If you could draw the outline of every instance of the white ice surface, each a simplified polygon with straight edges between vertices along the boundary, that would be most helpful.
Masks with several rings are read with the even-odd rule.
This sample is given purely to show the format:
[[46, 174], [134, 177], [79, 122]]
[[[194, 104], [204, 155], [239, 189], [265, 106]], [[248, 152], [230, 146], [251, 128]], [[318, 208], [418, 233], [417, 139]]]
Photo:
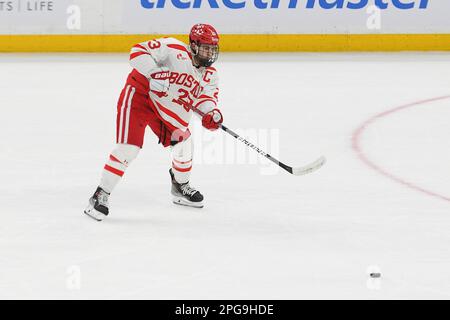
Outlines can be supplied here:
[[[195, 164], [191, 182], [206, 196], [206, 207], [200, 210], [176, 206], [169, 201], [169, 156], [149, 130], [146, 135], [145, 147], [111, 197], [111, 215], [100, 224], [81, 214], [97, 184], [105, 161], [114, 144], [116, 103], [129, 69], [127, 55], [0, 55], [0, 150], [2, 167], [0, 173], [0, 298], [31, 298], [246, 299], [354, 298], [359, 299], [428, 298], [450, 299], [450, 202], [408, 188], [376, 172], [363, 163], [352, 149], [352, 134], [364, 121], [377, 114], [404, 104], [450, 94], [450, 53], [403, 53], [392, 54], [223, 54], [217, 64], [221, 80], [220, 101], [226, 124], [231, 128], [275, 130], [279, 137], [279, 158], [290, 165], [303, 165], [324, 153], [329, 160], [321, 170], [306, 176], [296, 177], [281, 171], [274, 175], [261, 174], [261, 168], [271, 169], [268, 164], [210, 163], [206, 161]], [[422, 188], [450, 197], [450, 98], [398, 112], [372, 123], [361, 136], [362, 148], [367, 156], [385, 170]], [[212, 136], [196, 128], [197, 156], [203, 157]], [[230, 145], [228, 152], [244, 153], [247, 149], [219, 131], [213, 137]], [[369, 266], [378, 266], [383, 274], [379, 282], [369, 281], [366, 271]], [[74, 270], [80, 270], [80, 286], [77, 290]]]

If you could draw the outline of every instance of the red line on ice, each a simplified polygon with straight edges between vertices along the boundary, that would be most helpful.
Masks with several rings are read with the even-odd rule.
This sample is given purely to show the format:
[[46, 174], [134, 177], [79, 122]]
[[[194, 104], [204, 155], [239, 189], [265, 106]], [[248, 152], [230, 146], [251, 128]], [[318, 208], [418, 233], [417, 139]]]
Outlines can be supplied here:
[[354, 132], [352, 136], [352, 147], [362, 162], [372, 169], [398, 183], [411, 189], [442, 200], [450, 202], [450, 197], [446, 196], [430, 191], [396, 176], [373, 162], [363, 151], [361, 145], [361, 137], [363, 132], [372, 124], [381, 118], [383, 118], [397, 112], [413, 107], [447, 99], [450, 99], [450, 95], [444, 96], [415, 102], [397, 107], [386, 111], [371, 117], [359, 126]]

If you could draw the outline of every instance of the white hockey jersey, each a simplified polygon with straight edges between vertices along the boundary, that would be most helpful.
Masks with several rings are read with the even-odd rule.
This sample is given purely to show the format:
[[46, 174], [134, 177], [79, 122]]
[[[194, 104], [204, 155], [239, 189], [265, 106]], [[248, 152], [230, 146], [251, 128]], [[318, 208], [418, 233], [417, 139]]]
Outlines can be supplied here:
[[[137, 44], [131, 49], [130, 58], [130, 64], [134, 68], [128, 80], [134, 79], [133, 86], [142, 93], [149, 95], [160, 117], [166, 122], [183, 131], [187, 129], [193, 112], [187, 105], [191, 105], [203, 112], [208, 112], [217, 107], [218, 97], [218, 77], [216, 69], [212, 67], [198, 67], [193, 66], [191, 53], [187, 45], [179, 40], [172, 38], [160, 38]], [[154, 94], [149, 92], [149, 79], [151, 71], [156, 67], [167, 67], [170, 71], [170, 85], [168, 96], [161, 98]]]

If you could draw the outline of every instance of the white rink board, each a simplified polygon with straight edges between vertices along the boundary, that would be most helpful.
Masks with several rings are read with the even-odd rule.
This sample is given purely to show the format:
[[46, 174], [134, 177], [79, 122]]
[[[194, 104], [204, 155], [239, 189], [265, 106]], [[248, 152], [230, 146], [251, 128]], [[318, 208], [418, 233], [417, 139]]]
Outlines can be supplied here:
[[[159, 9], [157, 0], [117, 0], [113, 1], [99, 0], [50, 0], [46, 1], [28, 0], [12, 0], [0, 3], [0, 34], [184, 34], [194, 23], [201, 22], [213, 24], [223, 34], [353, 34], [376, 33], [388, 34], [393, 33], [450, 33], [450, 1], [432, 0], [317, 0], [313, 1], [293, 0], [254, 1], [218, 0], [170, 0], [160, 1]], [[383, 8], [382, 2], [388, 6], [380, 11], [381, 29], [368, 29], [367, 20], [374, 15], [373, 7], [376, 3]], [[326, 3], [335, 3], [343, 8], [324, 8]], [[411, 9], [397, 8], [408, 4], [414, 5]], [[348, 8], [350, 2], [358, 8], [352, 9]], [[180, 9], [184, 5], [188, 8]]]

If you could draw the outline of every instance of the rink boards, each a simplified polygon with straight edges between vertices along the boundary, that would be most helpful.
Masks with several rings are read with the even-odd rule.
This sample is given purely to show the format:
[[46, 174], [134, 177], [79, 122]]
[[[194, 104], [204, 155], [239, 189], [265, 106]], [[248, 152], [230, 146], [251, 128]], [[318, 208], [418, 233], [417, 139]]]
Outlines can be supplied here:
[[[221, 36], [221, 51], [232, 52], [255, 52], [259, 51], [274, 52], [278, 51], [285, 52], [301, 51], [306, 52], [366, 51], [450, 51], [450, 34], [397, 34], [375, 35], [368, 34], [360, 35], [316, 35], [312, 34], [282, 35], [231, 35], [227, 34]], [[179, 35], [165, 35], [147, 34], [145, 35], [0, 35], [0, 52], [127, 52], [134, 44], [163, 36], [171, 36], [187, 42], [187, 36]]]
[[132, 45], [138, 42], [163, 36], [172, 36], [187, 41], [186, 35], [194, 23], [211, 23], [221, 35], [221, 51], [243, 52], [254, 51], [409, 51], [450, 51], [450, 20], [447, 15], [450, 10], [450, 1], [408, 0], [229, 0], [138, 0], [131, 1], [70, 0], [14, 0], [0, 3], [0, 52], [127, 52]]

